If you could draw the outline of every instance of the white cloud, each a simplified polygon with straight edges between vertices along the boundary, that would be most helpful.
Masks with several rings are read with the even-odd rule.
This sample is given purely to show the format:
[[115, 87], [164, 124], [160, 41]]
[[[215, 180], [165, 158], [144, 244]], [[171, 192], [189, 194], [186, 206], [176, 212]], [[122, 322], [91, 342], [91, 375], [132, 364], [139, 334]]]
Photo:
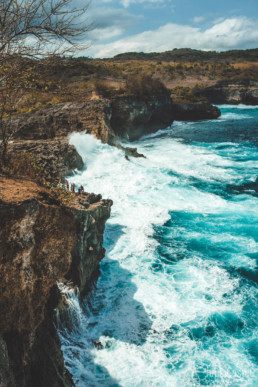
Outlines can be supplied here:
[[205, 21], [205, 17], [203, 16], [198, 16], [200, 17], [197, 16], [193, 18], [193, 22], [195, 23], [199, 23], [203, 21], [204, 19]]
[[214, 20], [213, 20], [212, 24], [218, 24], [224, 21], [226, 19], [224, 17], [220, 17], [218, 18]]
[[134, 25], [135, 21], [139, 20], [142, 16], [133, 15], [129, 13], [123, 9], [99, 8], [89, 10], [88, 14], [88, 18], [93, 22], [93, 27], [92, 31], [88, 32], [88, 38], [91, 42], [95, 42], [101, 40], [105, 40], [116, 37], [123, 34], [127, 29]]
[[95, 57], [110, 57], [120, 53], [133, 51], [140, 52], [159, 52], [179, 48], [187, 47], [206, 50], [223, 50], [239, 48], [250, 48], [257, 47], [258, 37], [258, 22], [249, 19], [246, 17], [242, 16], [224, 20], [203, 31], [200, 28], [169, 23], [152, 31], [148, 31], [107, 44], [98, 44], [94, 46], [89, 50], [89, 54]]
[[[128, 7], [132, 4], [138, 4], [147, 3], [160, 4], [164, 3], [167, 0], [120, 0], [120, 2], [123, 6], [127, 8]], [[168, 0], [169, 2], [171, 1], [169, 0]]]
[[[117, 0], [117, 2], [126, 8], [128, 8], [130, 5], [135, 4], [151, 3], [155, 5], [167, 3], [170, 3], [174, 0]], [[95, 1], [104, 3], [108, 3], [115, 2], [114, 0], [95, 0]]]
[[91, 31], [88, 33], [88, 37], [92, 42], [95, 41], [109, 39], [119, 36], [124, 32], [124, 29], [119, 26], [109, 26], [111, 27], [101, 28], [95, 28]]

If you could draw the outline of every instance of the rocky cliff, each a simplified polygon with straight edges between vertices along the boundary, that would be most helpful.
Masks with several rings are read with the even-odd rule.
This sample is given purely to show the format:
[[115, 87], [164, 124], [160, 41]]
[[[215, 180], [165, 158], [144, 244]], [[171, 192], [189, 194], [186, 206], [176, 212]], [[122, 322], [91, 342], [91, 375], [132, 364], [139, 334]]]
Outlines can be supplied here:
[[44, 171], [44, 177], [50, 181], [57, 180], [62, 180], [66, 176], [72, 175], [75, 169], [81, 170], [83, 167], [83, 161], [73, 145], [69, 145], [67, 138], [61, 138], [57, 140], [31, 140], [14, 142], [9, 145], [9, 152], [15, 154], [24, 152], [33, 154], [38, 164]]
[[58, 302], [58, 294], [56, 290], [56, 282], [66, 277], [82, 289], [88, 284], [93, 272], [97, 269], [98, 265], [104, 254], [104, 250], [102, 246], [104, 226], [106, 221], [110, 214], [111, 200], [102, 200], [100, 195], [86, 194], [78, 198], [74, 196], [69, 207], [64, 207], [56, 204], [48, 190], [29, 180], [9, 179], [0, 176], [0, 208], [1, 218], [0, 245], [0, 308], [1, 312], [0, 329], [0, 387], [19, 386], [73, 386], [71, 377], [65, 368], [59, 339], [53, 323], [53, 311]]
[[72, 251], [72, 260], [69, 271], [66, 276], [66, 278], [78, 286], [81, 294], [87, 289], [89, 281], [97, 268], [99, 263], [105, 254], [105, 250], [103, 247], [103, 235], [106, 221], [110, 215], [111, 200], [102, 200], [101, 195], [89, 194], [79, 195], [76, 202], [71, 209], [75, 220], [77, 241]]
[[209, 103], [202, 102], [200, 103], [189, 103], [173, 104], [173, 113], [175, 120], [182, 121], [190, 121], [210, 119], [217, 119], [221, 114], [220, 110], [216, 107], [209, 104]]
[[173, 122], [172, 102], [167, 94], [158, 98], [154, 97], [146, 101], [140, 100], [132, 96], [127, 95], [110, 98], [110, 101], [101, 98], [88, 100], [84, 102], [79, 102], [63, 103], [42, 108], [29, 113], [18, 115], [13, 121], [13, 125], [15, 129], [15, 141], [50, 141], [63, 139], [73, 132], [85, 132], [91, 134], [100, 139], [104, 143], [117, 146], [119, 145], [119, 138], [125, 138], [131, 140], [138, 138], [144, 134], [160, 129], [165, 128]]
[[[102, 200], [101, 195], [89, 194], [74, 196], [69, 207], [60, 206], [46, 188], [40, 187], [34, 182], [24, 179], [8, 179], [0, 175], [0, 213], [2, 225], [0, 233], [0, 306], [3, 317], [0, 321], [0, 387], [17, 386], [21, 387], [48, 386], [73, 386], [73, 380], [65, 368], [59, 339], [53, 323], [53, 311], [60, 301], [56, 282], [64, 279], [70, 281], [79, 288], [82, 293], [86, 290], [105, 252], [103, 248], [103, 234], [106, 221], [110, 215], [111, 200]], [[79, 102], [64, 103], [50, 106], [25, 114], [17, 115], [13, 121], [15, 137], [8, 150], [15, 155], [22, 152], [33, 153], [49, 180], [61, 179], [72, 171], [83, 167], [83, 162], [76, 149], [68, 144], [68, 135], [74, 131], [90, 133], [104, 142], [124, 149], [126, 156], [140, 156], [135, 148], [125, 148], [120, 145], [120, 139], [135, 140], [143, 135], [169, 126], [175, 118], [189, 119], [198, 113], [198, 118], [217, 118], [218, 112], [207, 105], [201, 107], [174, 107], [167, 93], [158, 97], [153, 97], [143, 100], [127, 95], [112, 98], [108, 101], [100, 98]]]
[[[41, 166], [46, 170], [46, 175], [54, 179], [62, 179], [64, 175], [68, 175], [75, 169], [81, 169], [83, 165], [82, 159], [73, 146], [68, 145], [68, 135], [74, 132], [84, 132], [93, 135], [104, 143], [110, 144], [124, 150], [126, 156], [142, 157], [138, 154], [136, 148], [124, 147], [120, 144], [119, 137], [121, 133], [118, 129], [116, 134], [110, 123], [112, 113], [111, 106], [107, 100], [103, 99], [92, 99], [85, 102], [64, 103], [39, 109], [29, 113], [17, 115], [13, 121], [15, 134], [13, 143], [9, 147], [10, 151], [14, 153], [28, 151], [33, 153]], [[138, 110], [135, 110], [134, 114], [139, 117], [142, 106], [138, 106]], [[151, 114], [145, 124], [145, 130], [149, 121]], [[156, 131], [159, 125], [156, 123]]]
[[208, 87], [201, 91], [201, 96], [205, 97], [210, 103], [221, 104], [240, 104], [240, 103], [248, 105], [258, 105], [258, 82], [249, 80], [242, 80], [238, 81], [223, 81], [219, 82], [214, 86]]
[[29, 113], [17, 115], [13, 120], [14, 138], [12, 143], [9, 147], [10, 153], [17, 154], [25, 151], [33, 153], [38, 163], [45, 171], [46, 178], [50, 180], [58, 179], [62, 180], [65, 176], [69, 175], [76, 169], [80, 170], [83, 166], [83, 162], [81, 157], [73, 146], [69, 145], [68, 135], [73, 132], [79, 132], [83, 131], [92, 134], [106, 143], [119, 146], [119, 143], [109, 123], [110, 113], [110, 107], [106, 100], [93, 99], [82, 102], [78, 102], [64, 103], [53, 105], [33, 111]]
[[104, 99], [95, 99], [86, 100], [85, 102], [74, 102], [62, 103], [38, 109], [29, 113], [17, 115], [13, 122], [13, 126], [16, 132], [15, 139], [26, 140], [49, 140], [66, 138], [71, 132], [80, 132], [84, 131], [87, 133], [92, 134], [99, 138], [104, 142], [112, 145], [116, 143], [116, 137], [110, 125], [111, 109], [109, 103]]
[[[74, 149], [68, 152], [68, 148], [64, 149], [65, 143], [69, 134], [73, 132], [85, 132], [93, 135], [104, 143], [116, 146], [125, 150], [126, 155], [139, 156], [135, 149], [125, 148], [119, 143], [121, 139], [132, 141], [146, 134], [165, 128], [173, 123], [173, 119], [188, 120], [217, 118], [220, 111], [207, 103], [197, 104], [173, 104], [168, 92], [163, 95], [150, 97], [144, 101], [132, 95], [115, 96], [108, 100], [101, 98], [96, 98], [81, 102], [64, 103], [53, 105], [25, 114], [17, 115], [13, 122], [15, 130], [15, 140], [12, 148], [16, 153], [23, 149], [34, 151], [40, 145], [41, 151], [36, 153], [41, 156], [40, 165], [46, 164], [44, 155], [50, 155], [56, 170], [48, 164], [47, 168], [51, 170], [54, 175], [61, 175], [68, 172], [75, 167], [80, 167], [81, 163], [80, 157]], [[63, 156], [58, 169], [57, 157], [52, 155], [59, 152]], [[72, 157], [64, 157], [65, 153], [73, 153]]]
[[172, 101], [167, 93], [164, 96], [152, 97], [147, 100], [140, 100], [131, 95], [128, 95], [113, 97], [110, 102], [111, 109], [110, 124], [118, 138], [124, 138], [130, 141], [133, 141], [146, 134], [154, 132], [160, 129], [163, 129], [172, 124], [174, 117], [172, 106]]

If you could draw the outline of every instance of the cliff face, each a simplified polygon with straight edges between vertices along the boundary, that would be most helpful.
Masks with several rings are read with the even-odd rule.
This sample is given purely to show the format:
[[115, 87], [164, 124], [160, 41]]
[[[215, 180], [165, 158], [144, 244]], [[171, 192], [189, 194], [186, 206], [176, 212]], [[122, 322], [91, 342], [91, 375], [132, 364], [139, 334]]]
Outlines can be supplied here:
[[169, 95], [165, 94], [159, 98], [153, 97], [146, 101], [143, 101], [129, 95], [115, 97], [111, 99], [110, 105], [112, 114], [111, 113], [110, 123], [116, 135], [121, 138], [125, 138], [131, 141], [135, 140], [144, 135], [158, 130], [163, 129], [172, 124], [174, 117], [172, 107], [172, 101], [169, 96]]
[[79, 288], [81, 293], [85, 291], [91, 278], [99, 263], [105, 254], [105, 250], [103, 247], [103, 235], [106, 221], [110, 215], [111, 200], [101, 200], [101, 195], [89, 194], [78, 197], [77, 204], [72, 207], [72, 211], [76, 222], [76, 228], [77, 242], [72, 252], [72, 263], [66, 278], [73, 281]]
[[221, 114], [220, 110], [218, 108], [207, 103], [196, 103], [192, 104], [190, 103], [186, 103], [184, 104], [173, 104], [173, 112], [175, 120], [184, 121], [191, 121], [209, 119], [217, 119]]
[[[150, 97], [146, 100], [142, 100], [132, 95], [126, 95], [113, 97], [108, 101], [104, 99], [93, 99], [82, 102], [78, 102], [64, 103], [39, 109], [36, 111], [16, 116], [13, 122], [14, 127], [16, 128], [15, 141], [13, 147], [14, 151], [21, 151], [23, 145], [16, 145], [16, 142], [21, 140], [26, 150], [30, 149], [34, 150], [38, 145], [40, 140], [44, 145], [41, 146], [42, 150], [40, 154], [48, 153], [46, 143], [50, 144], [53, 149], [58, 147], [57, 142], [61, 143], [71, 132], [85, 132], [93, 135], [104, 143], [117, 146], [125, 150], [126, 154], [137, 156], [137, 153], [131, 151], [130, 148], [123, 148], [120, 144], [119, 139], [125, 139], [131, 141], [135, 140], [144, 135], [158, 130], [163, 129], [172, 124], [174, 119], [188, 120], [217, 118], [219, 115], [219, 110], [208, 104], [173, 104], [173, 103], [167, 92], [161, 95]], [[44, 156], [40, 163], [44, 163]], [[68, 164], [62, 161], [62, 165]], [[61, 154], [65, 152], [60, 150]], [[56, 164], [56, 157], [54, 164]]]
[[214, 86], [204, 89], [201, 93], [210, 103], [221, 104], [240, 104], [240, 103], [248, 105], [258, 105], [258, 82], [247, 80], [238, 81], [230, 82], [223, 81], [218, 83]]
[[79, 199], [75, 198], [69, 209], [55, 205], [47, 190], [28, 180], [12, 180], [0, 177], [1, 192], [0, 199], [0, 207], [2, 227], [0, 233], [0, 308], [2, 317], [0, 321], [0, 345], [1, 349], [0, 368], [0, 386], [71, 386], [73, 381], [65, 369], [62, 355], [60, 342], [53, 324], [53, 310], [58, 301], [55, 284], [70, 272], [69, 279], [82, 288], [86, 286], [104, 253], [102, 246], [105, 221], [109, 216], [112, 202], [107, 200], [103, 201], [100, 196], [92, 195], [86, 195]]
[[44, 170], [44, 174], [47, 179], [52, 180], [62, 180], [64, 176], [71, 175], [75, 168], [79, 170], [83, 168], [83, 161], [81, 157], [76, 150], [74, 146], [68, 144], [68, 140], [64, 138], [65, 139], [53, 140], [31, 140], [16, 142], [9, 145], [9, 152], [16, 154], [20, 153], [25, 151], [27, 153], [29, 152], [33, 154], [38, 164]]
[[144, 134], [163, 128], [169, 125], [173, 122], [172, 102], [167, 94], [158, 98], [154, 97], [147, 101], [141, 101], [134, 97], [126, 95], [112, 98], [109, 103], [106, 99], [94, 99], [83, 102], [64, 103], [39, 109], [33, 112], [20, 115], [15, 118], [14, 123], [16, 130], [15, 140], [50, 140], [63, 138], [73, 132], [80, 132], [84, 131], [97, 137], [104, 143], [115, 145], [120, 144], [117, 138], [128, 138], [132, 140], [139, 137]]
[[28, 140], [47, 140], [65, 138], [72, 132], [80, 132], [84, 131], [88, 133], [93, 134], [104, 142], [113, 145], [116, 141], [116, 137], [110, 126], [110, 122], [111, 112], [109, 103], [103, 99], [92, 99], [84, 102], [78, 102], [62, 103], [45, 107], [29, 113], [18, 115], [13, 122], [13, 124], [16, 129], [15, 139]]
[[120, 146], [119, 142], [113, 130], [110, 125], [110, 120], [111, 112], [109, 103], [103, 99], [93, 99], [82, 102], [78, 102], [64, 103], [53, 105], [33, 111], [29, 113], [17, 115], [13, 120], [13, 125], [15, 134], [13, 143], [9, 147], [9, 151], [15, 154], [23, 151], [32, 152], [37, 160], [39, 165], [44, 168], [46, 175], [50, 180], [57, 179], [63, 179], [65, 175], [71, 174], [74, 169], [82, 169], [83, 165], [82, 159], [74, 147], [68, 144], [68, 135], [74, 132], [84, 132], [92, 134], [103, 142], [112, 145]]
[[[103, 238], [105, 223], [110, 215], [111, 201], [101, 199], [101, 195], [87, 194], [75, 197], [68, 208], [58, 206], [47, 190], [28, 180], [7, 179], [0, 175], [0, 213], [2, 225], [0, 233], [0, 309], [3, 317], [0, 321], [0, 387], [17, 386], [21, 387], [72, 386], [73, 382], [64, 365], [60, 341], [53, 323], [53, 310], [60, 303], [56, 282], [65, 278], [77, 285], [82, 293], [86, 290], [100, 261], [104, 257]], [[139, 100], [131, 96], [115, 97], [109, 102], [103, 99], [94, 99], [83, 102], [58, 104], [29, 113], [16, 116], [13, 122], [16, 133], [14, 141], [10, 146], [10, 151], [15, 154], [25, 151], [33, 153], [50, 180], [62, 178], [76, 168], [82, 169], [83, 163], [75, 148], [68, 144], [67, 136], [71, 133], [83, 131], [92, 134], [104, 142], [124, 149], [126, 156], [140, 156], [135, 148], [123, 148], [119, 142], [120, 138], [134, 140], [143, 135], [171, 125], [178, 112], [167, 94], [147, 101]], [[187, 119], [196, 114], [196, 108], [186, 106], [180, 113], [183, 119]], [[207, 118], [216, 118], [212, 108], [204, 118], [206, 106], [198, 110], [198, 119]]]
[[132, 140], [136, 139], [143, 135], [168, 126], [173, 122], [172, 102], [167, 94], [147, 101], [140, 101], [131, 96], [126, 96], [114, 98], [109, 102], [104, 99], [93, 99], [82, 102], [63, 103], [39, 109], [29, 113], [17, 115], [12, 122], [15, 129], [14, 141], [9, 150], [14, 153], [25, 151], [33, 152], [40, 165], [46, 170], [48, 177], [62, 179], [63, 175], [68, 175], [75, 168], [79, 169], [83, 167], [82, 160], [75, 148], [67, 144], [67, 136], [73, 132], [85, 132], [93, 135], [104, 143], [115, 146], [124, 150], [126, 156], [141, 157], [137, 152], [136, 148], [124, 147], [119, 143], [120, 137]]

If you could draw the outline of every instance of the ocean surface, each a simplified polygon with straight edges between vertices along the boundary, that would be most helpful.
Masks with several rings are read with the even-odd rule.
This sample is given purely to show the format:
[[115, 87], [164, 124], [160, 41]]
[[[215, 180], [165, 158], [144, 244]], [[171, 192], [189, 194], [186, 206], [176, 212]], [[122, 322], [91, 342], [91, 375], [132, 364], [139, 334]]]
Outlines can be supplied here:
[[[85, 169], [69, 179], [78, 186], [84, 185], [86, 191], [100, 193], [106, 198], [113, 199], [112, 215], [107, 224], [105, 235], [106, 258], [100, 264], [101, 273], [92, 291], [80, 305], [76, 295], [66, 286], [62, 287], [69, 300], [69, 323], [58, 323], [66, 364], [73, 376], [76, 386], [184, 386], [258, 386], [258, 179], [258, 107], [219, 105], [223, 115], [217, 120], [194, 122], [174, 122], [171, 127], [144, 137], [130, 145], [137, 147], [147, 158], [132, 158], [128, 161], [120, 150], [103, 144], [86, 134], [72, 134], [70, 142], [75, 145], [85, 162]], [[103, 349], [96, 349], [92, 341], [102, 342]]]

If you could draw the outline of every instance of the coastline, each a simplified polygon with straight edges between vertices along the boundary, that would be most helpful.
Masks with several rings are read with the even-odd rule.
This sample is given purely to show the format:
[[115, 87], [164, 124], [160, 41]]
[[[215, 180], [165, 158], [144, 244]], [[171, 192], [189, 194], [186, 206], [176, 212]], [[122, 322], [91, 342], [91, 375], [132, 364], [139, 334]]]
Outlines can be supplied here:
[[[35, 385], [35, 374], [47, 372], [52, 368], [49, 362], [45, 364], [45, 369], [35, 371], [36, 363], [43, 361], [38, 356], [44, 345], [43, 337], [47, 333], [55, 350], [61, 372], [56, 375], [54, 368], [50, 373], [50, 380], [42, 379], [42, 383], [53, 382], [59, 379], [63, 386], [72, 386], [72, 380], [64, 367], [61, 346], [53, 326], [53, 309], [57, 306], [59, 297], [54, 282], [65, 276], [83, 291], [104, 255], [102, 244], [105, 223], [110, 214], [111, 201], [103, 201], [99, 195], [88, 194], [76, 201], [73, 209], [57, 208], [50, 200], [46, 191], [25, 180], [9, 182], [12, 187], [21, 184], [22, 188], [17, 188], [18, 199], [12, 198], [12, 191], [8, 200], [1, 196], [1, 214], [6, 214], [2, 237], [3, 254], [1, 261], [3, 265], [8, 261], [12, 264], [3, 270], [2, 292], [8, 291], [3, 301], [3, 308], [13, 311], [6, 320], [6, 326], [1, 327], [3, 353], [2, 357], [4, 366], [2, 373], [3, 385]], [[55, 121], [55, 136], [51, 130], [48, 138], [42, 141], [41, 133], [46, 132], [43, 122], [39, 120], [36, 126], [33, 116], [31, 112], [27, 132], [31, 135], [26, 141], [26, 128], [11, 146], [13, 152], [36, 149], [39, 143], [46, 144], [45, 150], [38, 153], [38, 159], [41, 164], [43, 156], [45, 163], [47, 169], [49, 160], [53, 160], [53, 152], [56, 160], [69, 151], [72, 156], [64, 158], [54, 169], [49, 168], [49, 175], [53, 178], [63, 178], [67, 172], [83, 166], [82, 160], [74, 148], [67, 146], [66, 136], [79, 125], [79, 131], [84, 132], [86, 127], [80, 125], [80, 120], [70, 127], [65, 122], [65, 116], [61, 118], [60, 125]], [[114, 129], [110, 123], [110, 110], [104, 115], [104, 109], [111, 109], [105, 100], [92, 103], [90, 119], [92, 122], [86, 130], [106, 143], [120, 147], [121, 132]], [[133, 139], [152, 133], [174, 120], [171, 115], [165, 123], [157, 121], [146, 134], [152, 115], [142, 115], [143, 104], [133, 111], [133, 118], [130, 122], [125, 118], [125, 127], [130, 127], [138, 117], [142, 120], [132, 136]], [[55, 261], [50, 263], [51, 267], [56, 264], [58, 268], [44, 274], [44, 278], [52, 279], [49, 283], [40, 285], [41, 272], [52, 254]], [[51, 237], [51, 247], [38, 245], [38, 241], [47, 240]], [[97, 128], [95, 122], [96, 104], [101, 108]], [[32, 301], [32, 294], [36, 301], [26, 318], [26, 308]], [[33, 295], [34, 282], [42, 291], [40, 299], [38, 292]], [[25, 187], [32, 195], [25, 199], [22, 193]], [[80, 113], [84, 118], [89, 112], [80, 107]], [[18, 341], [20, 346], [20, 355], [14, 354]], [[56, 111], [65, 110], [65, 105], [55, 106]], [[49, 219], [49, 226], [41, 223], [44, 218]], [[47, 109], [42, 111], [41, 117], [47, 117]], [[15, 298], [21, 310], [11, 302]], [[52, 235], [53, 229], [58, 231], [59, 236]], [[36, 263], [38, 258], [42, 253], [41, 264]], [[10, 290], [10, 278], [13, 278], [13, 286]], [[18, 297], [19, 288], [25, 292]], [[10, 258], [7, 246], [14, 255]], [[217, 117], [213, 114], [206, 119], [219, 117], [216, 112]], [[40, 234], [35, 233], [40, 223]], [[44, 349], [44, 353], [51, 351], [50, 347]], [[62, 226], [68, 225], [67, 234]], [[36, 131], [30, 132], [32, 123]], [[17, 278], [21, 278], [22, 282], [17, 285]], [[130, 110], [127, 103], [122, 108]], [[39, 315], [39, 319], [34, 316], [35, 310]], [[23, 319], [16, 319], [17, 312]], [[146, 110], [154, 108], [144, 105]], [[62, 132], [62, 127], [66, 127], [66, 133]], [[75, 105], [70, 105], [69, 109], [73, 110]], [[8, 182], [2, 185], [8, 189]], [[53, 219], [58, 219], [57, 224], [53, 223]], [[22, 115], [21, 121], [28, 116]], [[59, 261], [62, 256], [65, 262]], [[10, 220], [10, 214], [15, 215]], [[15, 235], [14, 230], [18, 230]]]

